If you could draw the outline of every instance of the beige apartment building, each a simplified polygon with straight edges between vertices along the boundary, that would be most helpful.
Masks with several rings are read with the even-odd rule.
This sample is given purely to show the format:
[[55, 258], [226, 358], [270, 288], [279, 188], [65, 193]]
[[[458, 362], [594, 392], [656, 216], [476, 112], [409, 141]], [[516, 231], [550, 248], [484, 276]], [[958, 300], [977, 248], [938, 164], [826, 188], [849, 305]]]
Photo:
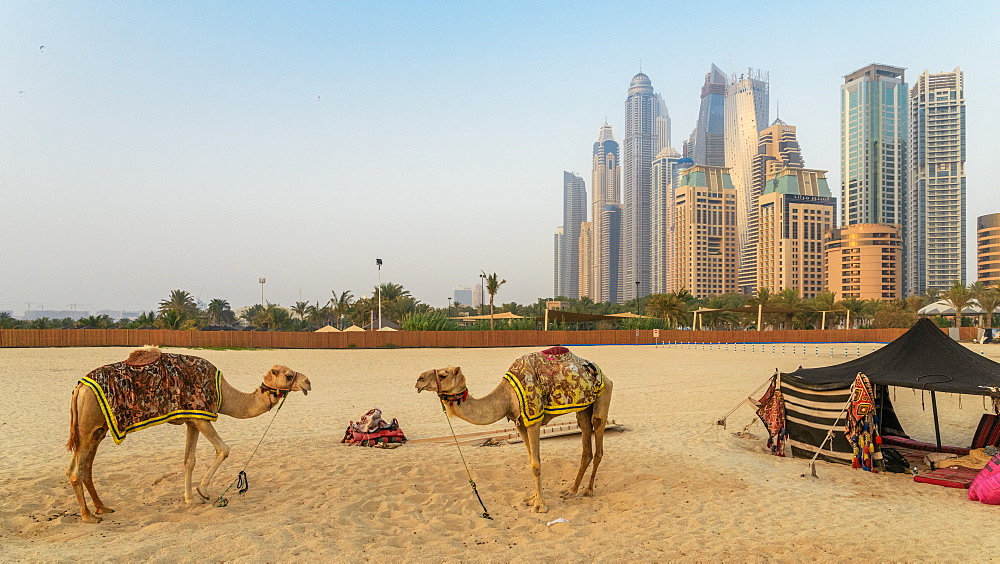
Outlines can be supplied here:
[[678, 184], [674, 192], [674, 215], [675, 259], [673, 280], [678, 289], [685, 288], [698, 298], [736, 291], [738, 274], [737, 251], [736, 199], [737, 195], [727, 168], [701, 165], [696, 165], [681, 172]]
[[831, 196], [824, 171], [799, 168], [785, 168], [770, 174], [763, 187], [758, 213], [757, 282], [761, 288], [766, 288], [773, 293], [792, 288], [797, 290], [802, 298], [813, 298], [825, 288], [823, 261], [823, 235], [833, 228], [837, 200]]
[[580, 297], [588, 297], [593, 298], [591, 286], [591, 280], [593, 249], [593, 222], [586, 221], [580, 223], [579, 248], [579, 257], [578, 261], [579, 271], [579, 293]]
[[977, 280], [987, 285], [995, 287], [1000, 286], [1000, 213], [996, 213], [977, 217]]
[[833, 229], [824, 234], [824, 266], [828, 289], [837, 294], [838, 299], [848, 298], [869, 299], [894, 299], [902, 297], [902, 249], [901, 226], [892, 224], [878, 224], [864, 223]]

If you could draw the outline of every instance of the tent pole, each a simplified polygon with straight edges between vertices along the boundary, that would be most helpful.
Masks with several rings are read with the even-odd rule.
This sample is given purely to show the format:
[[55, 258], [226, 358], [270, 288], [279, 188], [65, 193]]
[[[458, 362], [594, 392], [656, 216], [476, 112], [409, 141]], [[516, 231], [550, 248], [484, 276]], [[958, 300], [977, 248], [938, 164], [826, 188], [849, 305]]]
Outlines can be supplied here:
[[931, 390], [932, 408], [935, 430], [936, 439], [937, 447], [937, 452], [942, 452], [942, 445], [939, 424], [938, 412], [937, 407], [935, 391]]
[[544, 313], [544, 331], [548, 331], [548, 325], [549, 311], [547, 306]]
[[757, 331], [761, 331], [762, 329], [761, 325], [762, 319], [762, 304], [758, 304], [757, 326]]
[[826, 311], [823, 311], [822, 314], [821, 330], [825, 330], [825, 323]]

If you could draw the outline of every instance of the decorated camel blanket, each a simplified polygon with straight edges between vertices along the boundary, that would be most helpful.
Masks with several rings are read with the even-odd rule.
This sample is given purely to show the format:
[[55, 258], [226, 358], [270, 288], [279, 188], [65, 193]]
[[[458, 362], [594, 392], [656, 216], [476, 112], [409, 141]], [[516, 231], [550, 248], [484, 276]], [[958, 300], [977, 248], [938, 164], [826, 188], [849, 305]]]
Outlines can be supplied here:
[[193, 418], [215, 421], [222, 403], [221, 384], [222, 373], [206, 360], [195, 356], [157, 352], [148, 358], [137, 358], [137, 350], [128, 360], [100, 367], [83, 377], [80, 382], [93, 390], [109, 427], [109, 433], [116, 444], [120, 444], [128, 433], [180, 418]]
[[519, 401], [522, 421], [527, 426], [539, 423], [546, 414], [557, 415], [580, 411], [593, 404], [605, 387], [603, 373], [596, 365], [577, 356], [564, 347], [553, 347], [544, 351], [527, 354], [515, 360], [504, 377], [514, 389]]

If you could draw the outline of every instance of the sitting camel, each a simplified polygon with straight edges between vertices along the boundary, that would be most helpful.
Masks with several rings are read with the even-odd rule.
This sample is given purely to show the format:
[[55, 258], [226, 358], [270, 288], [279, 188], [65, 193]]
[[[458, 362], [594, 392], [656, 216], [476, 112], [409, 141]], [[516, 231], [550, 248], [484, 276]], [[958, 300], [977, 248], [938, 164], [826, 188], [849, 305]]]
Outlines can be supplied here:
[[603, 457], [603, 436], [608, 416], [613, 384], [596, 365], [576, 356], [563, 347], [555, 347], [524, 356], [515, 361], [497, 388], [482, 398], [473, 398], [468, 392], [464, 375], [458, 366], [424, 371], [415, 383], [417, 391], [436, 391], [449, 414], [478, 425], [491, 424], [505, 417], [514, 422], [527, 449], [535, 484], [535, 492], [523, 501], [536, 512], [545, 513], [548, 509], [541, 494], [540, 427], [559, 415], [575, 412], [582, 435], [583, 448], [580, 467], [572, 487], [563, 493], [563, 499], [576, 495], [588, 467], [593, 462], [589, 483], [582, 494], [592, 497], [597, 469]]
[[80, 507], [82, 522], [97, 523], [103, 519], [91, 513], [84, 497], [84, 485], [89, 492], [98, 514], [114, 512], [98, 498], [92, 475], [92, 466], [98, 446], [109, 433], [117, 444], [123, 441], [127, 433], [165, 422], [187, 425], [184, 459], [184, 501], [192, 504], [192, 476], [199, 433], [205, 436], [215, 447], [217, 457], [196, 489], [201, 498], [208, 501], [207, 489], [217, 468], [228, 457], [230, 449], [214, 429], [212, 422], [221, 414], [241, 419], [255, 417], [269, 411], [291, 391], [301, 391], [306, 395], [312, 387], [307, 377], [283, 365], [276, 365], [263, 375], [263, 383], [253, 392], [245, 393], [233, 388], [213, 365], [204, 359], [187, 355], [161, 353], [158, 348], [149, 346], [133, 352], [126, 361], [100, 367], [81, 379], [74, 389], [71, 404], [70, 436], [66, 447], [74, 454], [66, 473], [75, 491]]

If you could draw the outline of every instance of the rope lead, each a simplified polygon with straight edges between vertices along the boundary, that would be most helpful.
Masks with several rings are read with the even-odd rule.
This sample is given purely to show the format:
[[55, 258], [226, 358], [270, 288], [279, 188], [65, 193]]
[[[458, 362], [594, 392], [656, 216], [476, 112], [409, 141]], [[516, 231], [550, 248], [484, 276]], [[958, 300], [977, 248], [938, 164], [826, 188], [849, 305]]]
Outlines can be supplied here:
[[441, 401], [442, 409], [445, 414], [457, 448], [469, 478], [469, 482], [473, 491], [483, 510], [481, 517], [486, 519], [493, 520], [488, 511], [478, 491], [459, 444], [450, 419], [448, 416], [444, 401]]
[[273, 422], [284, 403], [287, 395], [282, 398], [272, 418], [258, 443], [251, 454], [243, 468], [238, 474], [237, 478], [223, 491], [214, 504], [215, 507], [226, 507], [229, 500], [224, 497], [227, 492], [235, 486], [238, 493], [242, 495], [249, 490], [249, 482], [245, 471], [253, 457], [256, 453]]

